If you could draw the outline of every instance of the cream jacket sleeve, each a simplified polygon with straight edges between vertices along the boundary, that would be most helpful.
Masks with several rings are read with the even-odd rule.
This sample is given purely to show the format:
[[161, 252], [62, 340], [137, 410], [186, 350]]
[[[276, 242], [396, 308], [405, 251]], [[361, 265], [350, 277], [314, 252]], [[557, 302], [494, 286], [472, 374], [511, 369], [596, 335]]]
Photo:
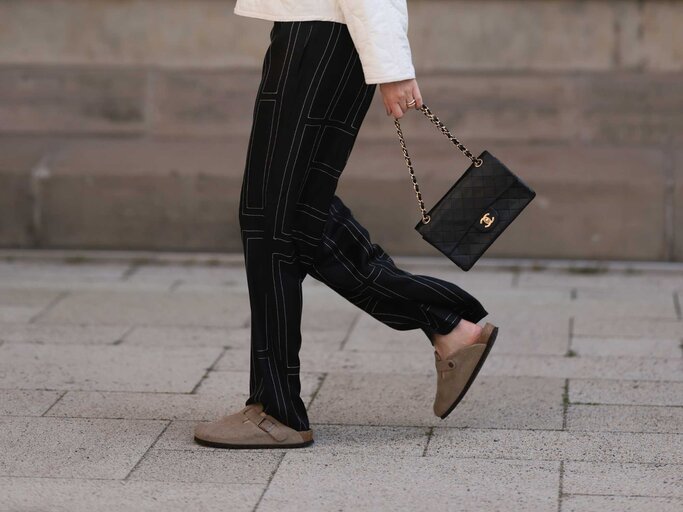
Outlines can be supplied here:
[[408, 37], [408, 16], [406, 0], [337, 0], [339, 7], [342, 11], [349, 31], [359, 55], [367, 84], [385, 83], [416, 77]]

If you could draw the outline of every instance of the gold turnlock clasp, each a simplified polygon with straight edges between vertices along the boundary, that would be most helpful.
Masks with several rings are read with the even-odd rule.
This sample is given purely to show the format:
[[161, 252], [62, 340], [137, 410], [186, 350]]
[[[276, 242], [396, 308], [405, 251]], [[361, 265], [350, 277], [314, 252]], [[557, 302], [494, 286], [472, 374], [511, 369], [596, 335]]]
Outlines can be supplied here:
[[495, 220], [495, 216], [491, 217], [489, 212], [487, 212], [481, 217], [480, 222], [480, 224], [484, 224], [485, 228], [489, 228], [493, 223]]

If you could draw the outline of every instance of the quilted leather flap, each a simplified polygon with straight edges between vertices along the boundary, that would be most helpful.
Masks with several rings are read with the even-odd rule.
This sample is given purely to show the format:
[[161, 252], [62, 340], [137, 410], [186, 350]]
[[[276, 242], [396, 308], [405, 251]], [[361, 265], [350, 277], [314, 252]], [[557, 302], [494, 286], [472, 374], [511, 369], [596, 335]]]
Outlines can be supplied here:
[[482, 218], [496, 201], [504, 195], [507, 190], [520, 180], [503, 164], [487, 151], [483, 151], [479, 156], [484, 162], [480, 167], [475, 167], [473, 163], [439, 201], [428, 211], [431, 221], [425, 225], [421, 220], [416, 224], [415, 229], [425, 237], [438, 243], [457, 245], [468, 232], [481, 222]]

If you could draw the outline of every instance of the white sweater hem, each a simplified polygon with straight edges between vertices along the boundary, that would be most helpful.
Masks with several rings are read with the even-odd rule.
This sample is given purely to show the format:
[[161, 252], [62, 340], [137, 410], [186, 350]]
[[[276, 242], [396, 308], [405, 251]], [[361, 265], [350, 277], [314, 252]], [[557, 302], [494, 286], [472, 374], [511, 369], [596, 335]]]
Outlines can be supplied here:
[[235, 7], [233, 12], [237, 15], [273, 21], [312, 21], [316, 20], [327, 21], [332, 21], [346, 24], [343, 18], [336, 14], [322, 14], [318, 12], [314, 13], [310, 13], [293, 15], [288, 14], [284, 15], [274, 15], [264, 12], [251, 12]]

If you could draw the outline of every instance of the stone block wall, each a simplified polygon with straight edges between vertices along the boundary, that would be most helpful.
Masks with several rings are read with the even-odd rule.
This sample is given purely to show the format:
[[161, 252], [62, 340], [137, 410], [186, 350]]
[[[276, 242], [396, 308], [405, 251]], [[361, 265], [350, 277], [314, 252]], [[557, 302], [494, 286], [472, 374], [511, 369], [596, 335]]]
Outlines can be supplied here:
[[[237, 207], [255, 94], [272, 22], [235, 16], [229, 0], [0, 0], [0, 247], [24, 247], [240, 251]], [[426, 104], [475, 153], [488, 148], [537, 190], [537, 198], [486, 254], [493, 256], [683, 260], [683, 1], [612, 0], [409, 0], [410, 36], [417, 77]], [[337, 190], [378, 242], [390, 253], [438, 255], [414, 230], [419, 212], [391, 119], [384, 114], [379, 88]], [[467, 166], [467, 160], [418, 112], [410, 112], [401, 120], [427, 208], [434, 203]]]

